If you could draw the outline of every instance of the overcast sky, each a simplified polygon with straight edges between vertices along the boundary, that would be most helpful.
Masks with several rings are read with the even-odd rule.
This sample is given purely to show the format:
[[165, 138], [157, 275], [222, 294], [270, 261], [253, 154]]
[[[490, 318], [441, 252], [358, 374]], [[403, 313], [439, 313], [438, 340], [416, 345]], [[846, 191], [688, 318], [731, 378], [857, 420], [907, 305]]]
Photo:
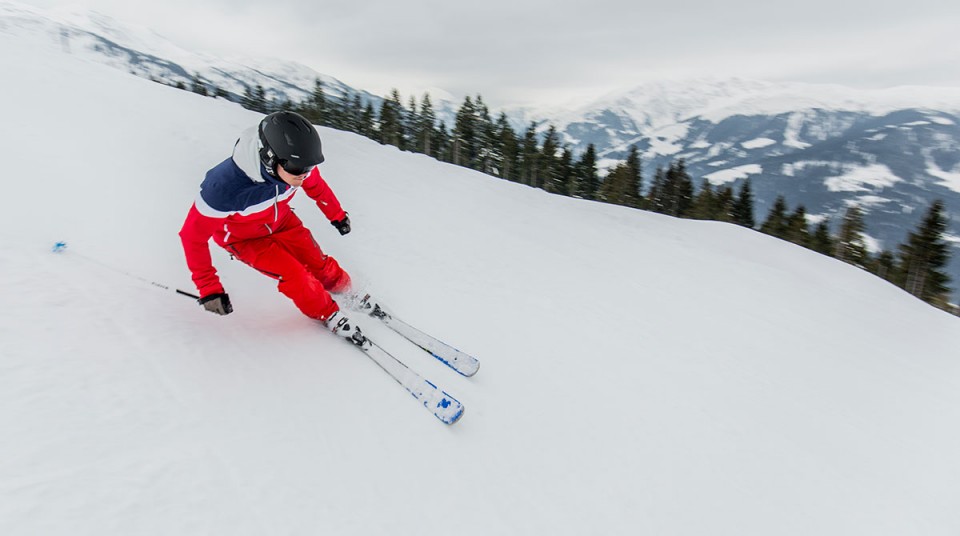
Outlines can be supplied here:
[[[724, 0], [687, 0], [650, 2], [646, 0], [487, 0], [467, 3], [454, 0], [363, 1], [291, 0], [170, 0], [146, 2], [127, 0], [78, 0], [68, 4], [87, 7], [129, 23], [145, 25], [187, 48], [225, 54], [230, 52], [296, 60], [358, 88], [384, 94], [395, 86], [405, 96], [431, 88], [442, 88], [457, 98], [480, 92], [489, 104], [499, 106], [529, 102], [557, 104], [567, 99], [583, 99], [657, 79], [708, 76], [737, 76], [773, 80], [837, 83], [861, 88], [919, 85], [960, 86], [960, 0]], [[63, 4], [53, 0], [19, 0], [42, 8]]]

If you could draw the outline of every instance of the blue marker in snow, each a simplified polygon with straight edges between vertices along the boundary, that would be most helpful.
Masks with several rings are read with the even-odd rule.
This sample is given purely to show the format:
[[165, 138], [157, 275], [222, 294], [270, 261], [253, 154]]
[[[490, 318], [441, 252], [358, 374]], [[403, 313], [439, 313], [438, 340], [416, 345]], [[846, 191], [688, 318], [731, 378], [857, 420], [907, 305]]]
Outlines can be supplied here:
[[67, 247], [67, 243], [65, 242], [61, 241], [56, 243], [55, 244], [52, 249], [52, 252], [56, 253], [60, 253], [64, 251]]

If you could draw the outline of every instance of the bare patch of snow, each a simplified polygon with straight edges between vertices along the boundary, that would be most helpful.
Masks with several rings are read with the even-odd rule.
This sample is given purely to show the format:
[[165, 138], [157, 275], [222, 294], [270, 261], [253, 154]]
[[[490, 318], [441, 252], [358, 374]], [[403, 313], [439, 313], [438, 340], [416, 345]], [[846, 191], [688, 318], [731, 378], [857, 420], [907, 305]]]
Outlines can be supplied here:
[[809, 143], [802, 142], [799, 137], [800, 131], [806, 118], [806, 114], [800, 112], [791, 114], [788, 120], [787, 128], [784, 133], [784, 140], [783, 144], [786, 146], [800, 149], [804, 149], [810, 147]]
[[881, 252], [884, 250], [882, 241], [871, 236], [866, 234], [862, 234], [865, 246], [871, 254], [876, 254]]
[[960, 192], [960, 169], [955, 168], [949, 171], [942, 170], [932, 159], [928, 159], [926, 172], [930, 175], [939, 179], [939, 184], [956, 192]]
[[774, 140], [769, 138], [761, 137], [741, 143], [742, 147], [749, 150], [767, 147], [778, 143]]
[[713, 145], [702, 139], [700, 139], [690, 145], [689, 148], [694, 149], [707, 149]]
[[763, 171], [762, 166], [755, 164], [750, 164], [722, 170], [708, 174], [703, 177], [712, 183], [710, 184], [719, 185], [723, 184], [747, 177], [752, 174], [759, 174]]
[[796, 173], [808, 167], [829, 167], [835, 169], [840, 169], [837, 163], [826, 161], [798, 161], [796, 162], [783, 164], [781, 170], [781, 174], [792, 177]]
[[668, 156], [673, 155], [683, 150], [683, 146], [677, 143], [686, 136], [689, 130], [689, 125], [682, 123], [677, 123], [655, 130], [650, 136], [650, 148], [646, 153], [647, 156], [658, 155]]
[[887, 166], [880, 164], [873, 164], [864, 166], [847, 167], [845, 172], [841, 175], [825, 179], [824, 183], [831, 192], [857, 192], [862, 191], [866, 192], [876, 189], [890, 187], [903, 180], [891, 171]]

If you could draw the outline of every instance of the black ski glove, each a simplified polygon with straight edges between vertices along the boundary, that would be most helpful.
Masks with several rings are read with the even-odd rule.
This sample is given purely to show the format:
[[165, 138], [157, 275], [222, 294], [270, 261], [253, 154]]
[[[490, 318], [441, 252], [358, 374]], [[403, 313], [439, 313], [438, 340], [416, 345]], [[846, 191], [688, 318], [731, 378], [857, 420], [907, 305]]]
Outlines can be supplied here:
[[344, 214], [346, 215], [340, 220], [331, 222], [332, 225], [337, 228], [337, 229], [341, 235], [347, 235], [351, 230], [350, 221], [348, 215]]
[[230, 314], [233, 310], [229, 297], [226, 293], [219, 293], [207, 296], [198, 300], [198, 303], [203, 306], [205, 310], [221, 315], [225, 315]]

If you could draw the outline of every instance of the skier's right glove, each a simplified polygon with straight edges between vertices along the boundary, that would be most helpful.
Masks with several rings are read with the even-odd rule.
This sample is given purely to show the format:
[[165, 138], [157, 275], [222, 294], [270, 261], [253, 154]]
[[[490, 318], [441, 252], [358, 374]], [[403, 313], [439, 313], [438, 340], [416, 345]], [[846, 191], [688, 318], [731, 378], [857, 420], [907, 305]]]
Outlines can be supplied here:
[[198, 302], [206, 310], [221, 315], [225, 315], [230, 314], [233, 310], [229, 297], [226, 293], [216, 293], [199, 299]]
[[345, 214], [341, 220], [333, 221], [331, 223], [338, 231], [342, 235], [348, 234], [351, 230], [350, 221], [348, 215]]

